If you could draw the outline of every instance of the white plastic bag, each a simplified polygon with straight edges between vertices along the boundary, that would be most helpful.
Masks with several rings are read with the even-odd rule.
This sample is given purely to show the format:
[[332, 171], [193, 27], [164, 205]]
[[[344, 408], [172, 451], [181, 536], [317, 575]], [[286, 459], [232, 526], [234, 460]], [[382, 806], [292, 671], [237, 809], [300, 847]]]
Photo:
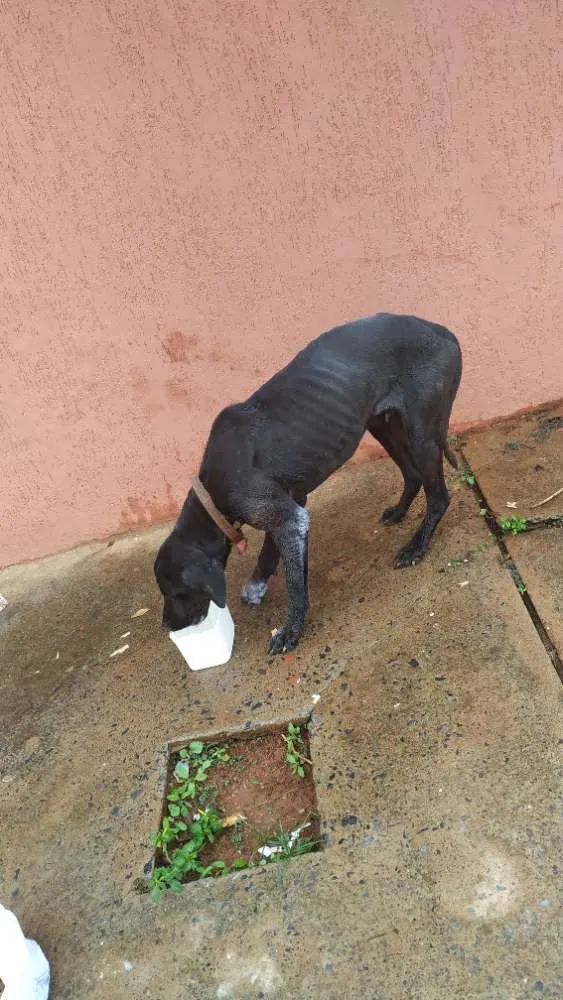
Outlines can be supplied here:
[[25, 938], [16, 916], [0, 904], [0, 978], [4, 984], [3, 1000], [47, 1000], [49, 991], [50, 970], [48, 961], [37, 942]]

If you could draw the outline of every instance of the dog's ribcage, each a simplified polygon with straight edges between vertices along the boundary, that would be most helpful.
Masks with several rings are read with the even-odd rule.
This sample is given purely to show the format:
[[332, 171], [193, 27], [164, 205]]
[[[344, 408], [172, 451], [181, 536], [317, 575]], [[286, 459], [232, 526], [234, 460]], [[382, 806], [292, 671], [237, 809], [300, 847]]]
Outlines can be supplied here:
[[249, 404], [258, 407], [268, 425], [267, 441], [274, 450], [281, 470], [287, 464], [288, 475], [297, 473], [306, 483], [308, 491], [313, 489], [353, 454], [358, 445], [374, 405], [374, 378], [367, 365], [351, 365], [337, 356], [315, 350], [308, 350], [294, 360], [290, 366], [275, 376], [249, 400]]

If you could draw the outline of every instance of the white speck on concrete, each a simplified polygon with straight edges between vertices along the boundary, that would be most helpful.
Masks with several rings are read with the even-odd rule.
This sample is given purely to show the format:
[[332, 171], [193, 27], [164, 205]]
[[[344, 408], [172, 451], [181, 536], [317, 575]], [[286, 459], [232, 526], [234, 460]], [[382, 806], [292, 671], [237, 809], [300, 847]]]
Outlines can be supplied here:
[[110, 658], [117, 656], [122, 654], [129, 649], [129, 644], [122, 645], [124, 646], [118, 648], [111, 653], [110, 654]]

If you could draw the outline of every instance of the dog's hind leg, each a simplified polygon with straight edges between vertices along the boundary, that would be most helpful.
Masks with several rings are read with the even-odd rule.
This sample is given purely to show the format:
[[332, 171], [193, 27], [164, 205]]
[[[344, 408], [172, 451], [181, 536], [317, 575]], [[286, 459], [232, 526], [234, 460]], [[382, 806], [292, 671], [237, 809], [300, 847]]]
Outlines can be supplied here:
[[398, 553], [394, 562], [396, 568], [418, 564], [425, 554], [432, 536], [449, 505], [449, 496], [443, 473], [443, 445], [431, 438], [424, 436], [424, 432], [414, 430], [411, 435], [412, 442], [411, 453], [415, 466], [421, 477], [426, 497], [427, 510], [422, 524], [411, 539]]
[[396, 410], [390, 410], [371, 418], [367, 425], [367, 430], [380, 442], [401, 471], [404, 479], [404, 488], [398, 503], [384, 510], [380, 519], [387, 525], [395, 524], [403, 519], [422, 486], [422, 479], [413, 462], [406, 432], [401, 415]]

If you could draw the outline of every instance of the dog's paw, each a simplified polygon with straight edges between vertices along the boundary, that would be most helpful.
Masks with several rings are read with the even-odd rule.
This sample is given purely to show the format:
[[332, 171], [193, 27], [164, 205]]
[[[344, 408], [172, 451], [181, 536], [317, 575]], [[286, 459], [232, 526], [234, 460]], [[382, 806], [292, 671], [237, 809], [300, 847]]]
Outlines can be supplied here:
[[385, 509], [381, 516], [381, 521], [386, 525], [392, 525], [400, 522], [404, 517], [406, 512], [398, 505], [396, 505]]
[[415, 544], [409, 543], [398, 552], [394, 560], [394, 568], [402, 568], [417, 565], [424, 557], [426, 553], [426, 550]]
[[255, 607], [261, 604], [268, 589], [268, 585], [266, 581], [258, 581], [250, 579], [243, 585], [240, 596], [243, 603], [249, 606]]
[[296, 648], [299, 638], [284, 627], [274, 631], [271, 637], [268, 648], [268, 653], [274, 655], [290, 651]]

